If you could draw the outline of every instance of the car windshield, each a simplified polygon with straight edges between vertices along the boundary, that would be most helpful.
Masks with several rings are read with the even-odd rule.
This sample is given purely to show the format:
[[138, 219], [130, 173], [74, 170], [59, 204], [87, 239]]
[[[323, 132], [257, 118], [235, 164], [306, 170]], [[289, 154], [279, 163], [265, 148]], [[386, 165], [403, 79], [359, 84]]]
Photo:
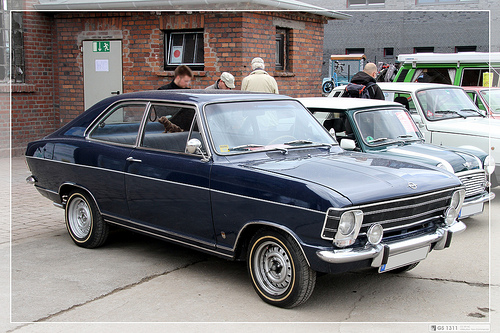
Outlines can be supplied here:
[[453, 118], [464, 118], [476, 116], [478, 117], [482, 117], [482, 115], [470, 98], [462, 89], [450, 88], [442, 88], [438, 89], [431, 89], [419, 91], [417, 93], [417, 99], [426, 118], [432, 121]]
[[280, 150], [284, 152], [291, 148], [297, 147], [331, 145], [337, 143], [301, 104], [293, 100], [282, 100], [280, 101], [256, 101], [210, 104], [205, 107], [205, 114], [214, 147], [217, 153], [226, 154], [266, 150]]
[[391, 109], [387, 110], [383, 110], [363, 111], [357, 112], [354, 116], [355, 121], [363, 140], [369, 145], [390, 144], [396, 142], [420, 141], [422, 139], [422, 135], [416, 126], [408, 112], [402, 110]]
[[494, 89], [488, 90], [490, 89], [486, 90], [481, 90], [480, 92], [483, 97], [488, 105], [488, 106], [493, 113], [500, 114], [500, 89]]

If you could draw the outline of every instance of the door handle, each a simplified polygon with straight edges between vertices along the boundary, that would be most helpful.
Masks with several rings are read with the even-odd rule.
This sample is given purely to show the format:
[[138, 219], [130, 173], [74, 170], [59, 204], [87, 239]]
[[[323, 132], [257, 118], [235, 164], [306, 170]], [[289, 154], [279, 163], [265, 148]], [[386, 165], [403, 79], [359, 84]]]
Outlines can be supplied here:
[[114, 95], [119, 95], [120, 93], [120, 91], [112, 91], [111, 94]]
[[132, 158], [134, 157], [129, 157], [125, 160], [128, 162], [134, 162], [141, 163], [142, 161], [143, 160]]

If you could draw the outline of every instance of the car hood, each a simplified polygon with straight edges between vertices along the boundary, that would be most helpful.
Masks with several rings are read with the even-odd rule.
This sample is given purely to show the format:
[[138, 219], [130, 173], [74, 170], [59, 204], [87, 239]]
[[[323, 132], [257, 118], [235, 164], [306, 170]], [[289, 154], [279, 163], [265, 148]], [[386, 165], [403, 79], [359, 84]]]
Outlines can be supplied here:
[[422, 143], [413, 143], [403, 146], [393, 147], [380, 151], [379, 153], [389, 157], [401, 157], [411, 159], [415, 161], [424, 163], [436, 166], [440, 164], [444, 164], [449, 163], [453, 169], [454, 173], [476, 169], [481, 169], [480, 160], [471, 154], [462, 152], [453, 151], [445, 147]]
[[291, 177], [324, 186], [342, 195], [351, 201], [353, 205], [357, 205], [377, 201], [429, 192], [460, 185], [460, 181], [453, 175], [419, 163], [412, 163], [401, 160], [390, 159], [371, 154], [351, 152], [345, 152], [338, 154], [317, 155], [292, 158], [288, 157], [248, 163], [245, 167]]
[[450, 119], [428, 122], [427, 125], [428, 130], [433, 131], [461, 134], [465, 134], [475, 136], [496, 138], [500, 138], [500, 122], [494, 119], [478, 117], [469, 117], [465, 119], [463, 118]]

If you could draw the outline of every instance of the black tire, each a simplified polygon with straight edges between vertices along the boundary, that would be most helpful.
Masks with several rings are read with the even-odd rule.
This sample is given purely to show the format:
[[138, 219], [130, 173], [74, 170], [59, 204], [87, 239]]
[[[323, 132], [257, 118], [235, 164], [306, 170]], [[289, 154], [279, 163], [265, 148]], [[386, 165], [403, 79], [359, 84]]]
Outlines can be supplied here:
[[69, 194], [65, 209], [65, 220], [68, 231], [72, 239], [78, 246], [86, 248], [95, 248], [101, 246], [107, 239], [109, 232], [109, 226], [103, 219], [94, 201], [85, 191], [75, 190]]
[[316, 280], [316, 272], [310, 268], [300, 248], [293, 238], [287, 234], [281, 233], [277, 231], [268, 229], [261, 229], [251, 239], [247, 256], [247, 266], [252, 283], [255, 290], [262, 300], [272, 305], [284, 308], [291, 308], [299, 305], [305, 302], [312, 294]]
[[420, 262], [415, 262], [415, 263], [400, 267], [389, 271], [389, 273], [397, 274], [406, 272], [411, 270], [415, 268]]
[[334, 86], [333, 82], [331, 81], [327, 81], [323, 83], [322, 88], [323, 92], [325, 93], [329, 93], [333, 90]]

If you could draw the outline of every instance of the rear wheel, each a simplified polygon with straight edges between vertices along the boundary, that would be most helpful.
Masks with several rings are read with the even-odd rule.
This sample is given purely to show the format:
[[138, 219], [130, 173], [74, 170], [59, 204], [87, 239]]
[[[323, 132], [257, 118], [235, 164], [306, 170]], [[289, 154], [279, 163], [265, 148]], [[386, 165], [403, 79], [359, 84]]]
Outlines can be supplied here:
[[109, 231], [109, 227], [107, 223], [105, 223], [96, 205], [87, 193], [79, 190], [71, 192], [68, 198], [65, 209], [65, 218], [68, 231], [73, 241], [79, 246], [86, 248], [95, 248], [101, 246], [107, 238]]
[[273, 230], [263, 229], [255, 234], [250, 243], [247, 259], [247, 264], [249, 272], [254, 288], [261, 299], [268, 303], [279, 307], [290, 308], [297, 306], [305, 302], [311, 295], [315, 286], [316, 274], [309, 266], [300, 248], [294, 240], [288, 235]]

